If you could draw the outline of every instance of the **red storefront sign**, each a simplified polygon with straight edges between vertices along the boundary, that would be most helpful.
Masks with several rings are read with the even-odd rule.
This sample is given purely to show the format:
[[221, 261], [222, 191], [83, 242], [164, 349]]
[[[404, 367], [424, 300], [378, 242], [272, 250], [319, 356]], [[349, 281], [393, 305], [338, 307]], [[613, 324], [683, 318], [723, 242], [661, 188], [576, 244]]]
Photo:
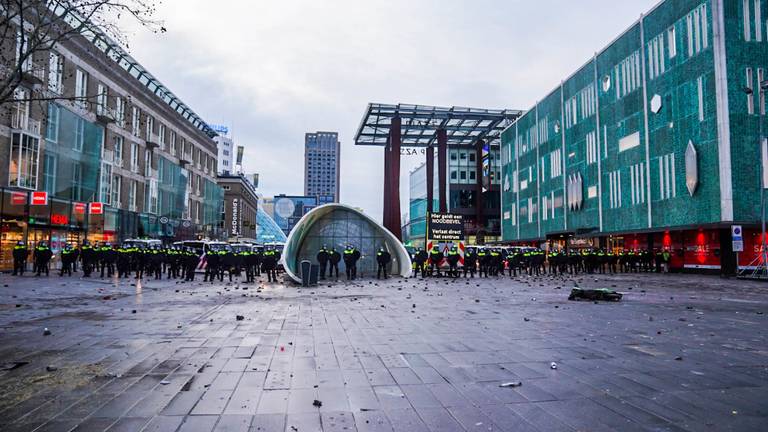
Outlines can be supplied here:
[[75, 202], [74, 205], [73, 209], [75, 214], [85, 214], [86, 210], [87, 207], [85, 203]]
[[12, 192], [11, 197], [11, 203], [14, 205], [25, 205], [27, 202], [27, 193], [25, 192]]
[[93, 202], [91, 203], [90, 204], [90, 211], [89, 213], [93, 215], [99, 214], [103, 214], [103, 203], [99, 202]]
[[32, 192], [31, 201], [31, 205], [47, 205], [48, 203], [48, 196], [47, 192], [43, 191], [34, 191]]
[[58, 225], [67, 225], [69, 221], [67, 216], [65, 215], [59, 214], [55, 214], [55, 213], [51, 215], [51, 224]]
[[[743, 229], [744, 248], [743, 252], [739, 253], [738, 266], [746, 268], [753, 268], [761, 264], [763, 259], [762, 248], [761, 231], [758, 229]], [[768, 233], [766, 236], [768, 241]]]
[[716, 230], [699, 230], [695, 231], [688, 231], [684, 233], [684, 268], [707, 269], [720, 269], [721, 265], [720, 260], [720, 251], [719, 232]]

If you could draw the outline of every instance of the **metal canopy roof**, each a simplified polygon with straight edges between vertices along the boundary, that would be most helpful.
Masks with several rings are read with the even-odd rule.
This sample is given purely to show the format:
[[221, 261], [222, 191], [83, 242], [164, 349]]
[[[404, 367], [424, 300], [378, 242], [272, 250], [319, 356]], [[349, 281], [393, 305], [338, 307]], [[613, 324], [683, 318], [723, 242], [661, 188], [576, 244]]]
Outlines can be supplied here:
[[404, 104], [388, 104], [370, 103], [355, 136], [355, 145], [365, 145], [384, 146], [388, 143], [390, 125], [393, 117], [397, 116], [401, 117], [401, 145], [407, 147], [425, 147], [435, 144], [437, 129], [446, 129], [448, 146], [472, 145], [481, 139], [491, 143], [498, 139], [502, 130], [523, 113], [519, 110], [497, 110], [460, 107], [444, 107]]

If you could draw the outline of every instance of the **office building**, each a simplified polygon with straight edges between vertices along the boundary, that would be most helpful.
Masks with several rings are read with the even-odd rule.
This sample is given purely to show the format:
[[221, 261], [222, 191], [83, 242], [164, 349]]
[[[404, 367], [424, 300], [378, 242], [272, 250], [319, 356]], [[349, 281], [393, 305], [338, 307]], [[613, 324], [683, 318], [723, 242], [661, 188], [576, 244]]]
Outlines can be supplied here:
[[235, 156], [236, 150], [234, 142], [229, 132], [229, 127], [222, 125], [209, 125], [218, 135], [213, 138], [217, 145], [217, 154], [218, 168], [217, 173], [225, 175], [236, 174], [235, 161]]
[[317, 197], [318, 203], [323, 204], [333, 202], [339, 202], [340, 178], [340, 145], [337, 132], [318, 132], [305, 134], [305, 148], [304, 195]]
[[740, 266], [749, 266], [760, 248], [759, 233], [761, 182], [766, 159], [761, 152], [760, 123], [765, 124], [766, 92], [759, 90], [768, 77], [768, 0], [669, 0], [661, 2], [550, 92], [502, 133], [502, 237], [507, 243], [566, 244], [615, 249], [672, 249], [672, 268], [711, 269], [733, 274], [737, 265], [730, 234], [732, 225], [744, 226], [744, 252], [739, 255]]
[[[448, 212], [462, 215], [464, 220], [466, 244], [484, 244], [500, 240], [500, 157], [499, 145], [489, 147], [486, 143], [479, 152], [473, 147], [448, 148], [447, 169]], [[425, 246], [427, 206], [427, 170], [425, 162], [412, 170], [409, 175], [409, 189], [410, 193], [408, 219], [405, 225], [405, 241], [409, 241], [415, 248]], [[438, 170], [433, 171], [433, 208], [438, 209], [438, 195], [439, 187]], [[477, 193], [482, 193], [482, 208], [477, 208]], [[434, 165], [438, 163], [437, 155], [434, 156]], [[478, 188], [478, 182], [482, 187]]]
[[[69, 38], [48, 51], [35, 53], [23, 67], [22, 81], [16, 90], [16, 102], [5, 105], [2, 118], [11, 120], [0, 129], [0, 165], [7, 168], [0, 173], [2, 185], [0, 268], [10, 267], [11, 249], [17, 240], [27, 240], [32, 247], [40, 240], [50, 241], [55, 253], [65, 242], [102, 241], [115, 243], [129, 237], [150, 236], [168, 241], [198, 237], [216, 237], [220, 234], [222, 191], [215, 181], [217, 166], [215, 134], [198, 115], [105, 34], [96, 33]], [[32, 94], [43, 95], [52, 99], [33, 103], [25, 101]], [[17, 47], [3, 47], [5, 51], [23, 49], [23, 38], [17, 38]]]
[[225, 237], [231, 240], [240, 241], [245, 240], [256, 241], [257, 237], [257, 213], [259, 200], [255, 189], [249, 180], [243, 175], [229, 175], [226, 174], [218, 176], [217, 180], [219, 186], [223, 189], [224, 197], [224, 229]]

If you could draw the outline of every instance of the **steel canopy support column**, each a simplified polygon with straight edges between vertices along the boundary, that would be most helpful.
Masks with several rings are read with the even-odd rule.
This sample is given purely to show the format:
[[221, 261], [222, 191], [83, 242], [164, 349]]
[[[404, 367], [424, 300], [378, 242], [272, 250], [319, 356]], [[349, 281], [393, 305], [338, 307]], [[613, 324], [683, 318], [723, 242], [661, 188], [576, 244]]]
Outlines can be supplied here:
[[427, 212], [434, 212], [434, 147], [430, 145], [427, 147], [426, 156], [426, 168], [427, 208]]
[[447, 177], [447, 134], [445, 129], [441, 128], [437, 130], [438, 158], [439, 203], [439, 211], [443, 213], [447, 212], [447, 193], [446, 189]]
[[400, 208], [400, 159], [401, 137], [401, 120], [398, 115], [392, 118], [390, 127], [388, 145], [385, 150], [385, 172], [384, 211], [383, 224], [398, 240], [402, 241], [402, 234]]
[[[475, 147], [476, 155], [476, 185], [475, 189], [476, 219], [478, 227], [478, 230], [484, 229], [485, 224], [483, 190], [483, 176], [482, 153], [485, 142], [482, 140], [478, 140]], [[490, 178], [489, 183], [490, 185]]]

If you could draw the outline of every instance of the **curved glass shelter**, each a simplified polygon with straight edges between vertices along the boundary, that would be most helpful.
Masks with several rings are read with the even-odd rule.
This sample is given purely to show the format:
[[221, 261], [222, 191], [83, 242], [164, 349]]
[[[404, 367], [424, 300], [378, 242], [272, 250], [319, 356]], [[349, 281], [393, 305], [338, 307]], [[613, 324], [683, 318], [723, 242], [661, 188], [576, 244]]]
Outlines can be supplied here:
[[286, 236], [277, 224], [262, 207], [260, 203], [256, 216], [257, 222], [257, 242], [262, 243], [273, 243], [271, 242], [284, 243], [286, 240]]
[[[411, 262], [408, 252], [397, 238], [389, 231], [370, 217], [350, 206], [334, 203], [317, 207], [304, 215], [289, 234], [281, 260], [287, 274], [296, 282], [300, 282], [300, 262], [304, 259], [316, 264], [316, 254], [324, 244], [328, 248], [335, 248], [341, 254], [348, 243], [354, 245], [362, 253], [357, 265], [358, 278], [375, 274], [377, 266], [376, 261], [376, 252], [379, 247], [384, 247], [393, 256], [389, 274], [407, 277], [411, 272]], [[344, 270], [343, 260], [339, 265], [340, 271]]]

